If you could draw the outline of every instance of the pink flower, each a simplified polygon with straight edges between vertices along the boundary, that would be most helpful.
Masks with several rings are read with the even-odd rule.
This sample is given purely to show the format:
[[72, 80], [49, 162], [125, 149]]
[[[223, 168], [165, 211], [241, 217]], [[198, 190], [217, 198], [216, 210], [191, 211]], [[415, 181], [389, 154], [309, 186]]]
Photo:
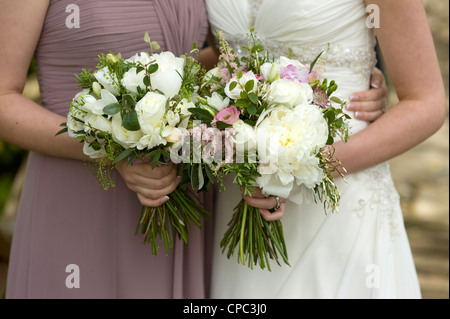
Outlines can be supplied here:
[[302, 83], [308, 83], [309, 81], [309, 70], [310, 69], [306, 68], [299, 70], [298, 68], [291, 64], [289, 64], [289, 65], [281, 69], [280, 78], [284, 79], [288, 79], [292, 81], [297, 80]]
[[240, 115], [240, 113], [236, 107], [237, 106], [232, 106], [222, 110], [218, 113], [216, 115], [214, 119], [216, 121], [220, 121], [231, 125], [235, 123], [238, 119]]

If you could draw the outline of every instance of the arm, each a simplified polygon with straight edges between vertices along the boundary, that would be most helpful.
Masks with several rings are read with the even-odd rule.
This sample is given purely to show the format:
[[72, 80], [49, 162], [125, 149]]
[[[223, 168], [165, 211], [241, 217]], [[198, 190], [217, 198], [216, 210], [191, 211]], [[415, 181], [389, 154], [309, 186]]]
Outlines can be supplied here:
[[[66, 118], [56, 114], [29, 100], [22, 95], [29, 65], [39, 39], [48, 6], [50, 0], [26, 0], [16, 1], [0, 0], [0, 69], [3, 73], [0, 79], [0, 139], [4, 140], [19, 147], [52, 156], [81, 160], [91, 160], [83, 153], [82, 144], [65, 134], [56, 137], [55, 134], [61, 129], [60, 124], [66, 122]], [[124, 160], [116, 166], [118, 170], [131, 190], [135, 191], [143, 205], [158, 206], [167, 200], [166, 195], [175, 189], [179, 182], [175, 165], [168, 165], [152, 169], [150, 165], [144, 164], [128, 166]]]
[[[66, 121], [66, 118], [49, 111], [24, 97], [22, 93], [26, 79], [29, 65], [39, 39], [49, 2], [48, 0], [35, 1], [31, 0], [15, 1], [0, 0], [0, 69], [2, 73], [0, 80], [0, 138], [23, 149], [36, 151], [49, 155], [77, 159], [87, 159], [82, 151], [82, 145], [67, 135], [54, 136], [60, 129], [60, 124]], [[30, 140], [30, 136], [35, 137]]]
[[352, 136], [348, 143], [336, 143], [336, 155], [341, 161], [349, 173], [364, 169], [390, 159], [401, 154], [422, 142], [435, 133], [443, 124], [446, 116], [445, 93], [443, 83], [432, 37], [429, 28], [422, 0], [402, 0], [390, 1], [382, 0], [372, 1], [366, 0], [367, 4], [372, 3], [378, 5], [380, 9], [381, 27], [376, 30], [379, 43], [386, 63], [387, 69], [390, 74], [400, 102], [394, 106], [383, 116], [363, 130]]

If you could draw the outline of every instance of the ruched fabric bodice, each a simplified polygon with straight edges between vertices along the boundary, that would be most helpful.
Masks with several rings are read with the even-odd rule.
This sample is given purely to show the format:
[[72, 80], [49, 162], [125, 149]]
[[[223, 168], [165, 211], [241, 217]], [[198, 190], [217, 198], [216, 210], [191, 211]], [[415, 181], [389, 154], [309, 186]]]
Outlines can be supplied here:
[[[43, 106], [62, 115], [66, 115], [68, 110], [67, 102], [79, 91], [74, 74], [79, 74], [82, 68], [93, 70], [97, 62], [96, 57], [102, 53], [121, 53], [124, 58], [128, 58], [138, 52], [150, 50], [148, 44], [144, 42], [144, 34], [147, 30], [152, 41], [156, 41], [161, 45], [161, 50], [169, 50], [178, 56], [192, 50], [192, 43], [197, 42], [198, 46], [203, 47], [208, 29], [208, 22], [203, 1], [197, 0], [186, 1], [182, 0], [130, 0], [126, 1], [116, 0], [76, 1], [61, 0], [51, 1], [36, 52], [36, 64]], [[79, 28], [69, 28], [73, 18], [74, 11], [70, 9], [74, 3], [79, 9]]]

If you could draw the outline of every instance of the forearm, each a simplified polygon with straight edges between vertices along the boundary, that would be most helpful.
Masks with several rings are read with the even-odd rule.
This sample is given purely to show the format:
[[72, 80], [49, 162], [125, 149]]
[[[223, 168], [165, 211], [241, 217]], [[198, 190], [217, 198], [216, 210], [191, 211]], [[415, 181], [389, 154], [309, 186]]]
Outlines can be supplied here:
[[88, 159], [83, 153], [82, 148], [82, 144], [65, 134], [55, 135], [62, 128], [59, 124], [66, 122], [66, 118], [50, 111], [37, 104], [18, 93], [13, 92], [0, 95], [0, 139], [24, 149], [39, 152], [48, 155], [58, 157], [82, 160]]
[[409, 150], [424, 141], [436, 132], [442, 125], [445, 118], [445, 113], [444, 108], [432, 107], [435, 105], [443, 105], [444, 96], [434, 96], [422, 101], [412, 100], [406, 100], [401, 101], [376, 121], [372, 123], [366, 128], [350, 137], [348, 143], [340, 142], [335, 144], [336, 151], [335, 155], [342, 163], [349, 174], [378, 164], [391, 159]]

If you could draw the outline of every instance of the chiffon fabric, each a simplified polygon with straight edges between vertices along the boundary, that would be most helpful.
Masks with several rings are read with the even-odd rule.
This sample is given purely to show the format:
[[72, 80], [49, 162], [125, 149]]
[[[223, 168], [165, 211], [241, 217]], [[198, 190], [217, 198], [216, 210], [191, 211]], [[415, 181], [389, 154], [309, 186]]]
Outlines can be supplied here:
[[[188, 246], [177, 239], [174, 249], [166, 256], [163, 242], [157, 257], [153, 256], [149, 245], [143, 245], [143, 237], [135, 234], [141, 206], [135, 193], [130, 191], [115, 171], [112, 177], [116, 186], [106, 191], [99, 185], [95, 176], [83, 162], [46, 156], [35, 152], [29, 152], [26, 174], [13, 240], [7, 284], [6, 298], [205, 298], [208, 294], [209, 280], [208, 244], [209, 230], [207, 223], [201, 230], [193, 226]], [[152, 40], [160, 42], [161, 50], [169, 50], [178, 55], [191, 51], [193, 41], [202, 47], [209, 28], [203, 1], [199, 0], [95, 0], [51, 0], [35, 55], [43, 107], [64, 116], [68, 113], [68, 103], [80, 89], [73, 74], [80, 74], [82, 68], [93, 70], [99, 53], [121, 53], [125, 59], [136, 53], [149, 50], [148, 44], [144, 42], [144, 34], [147, 30]], [[79, 28], [71, 28], [68, 22], [77, 17], [72, 5], [79, 8]], [[70, 282], [75, 274], [74, 265], [78, 268], [79, 288], [71, 288]], [[204, 199], [206, 207], [211, 210], [212, 197], [208, 194]]]
[[[374, 167], [346, 176], [346, 182], [341, 179], [336, 180], [342, 197], [339, 212], [326, 215], [322, 204], [306, 200], [300, 203], [288, 202], [282, 221], [284, 228], [290, 266], [286, 265], [281, 261], [281, 267], [272, 262], [272, 271], [261, 270], [257, 264], [253, 270], [237, 262], [237, 255], [229, 259], [217, 248], [231, 218], [234, 207], [241, 198], [241, 194], [230, 178], [225, 182], [226, 191], [217, 195], [215, 206], [215, 226], [212, 286], [212, 298], [323, 298], [420, 298], [421, 294], [413, 258], [405, 229], [397, 191], [392, 180], [388, 164], [383, 163]], [[338, 84], [339, 88], [335, 95], [347, 101], [352, 93], [368, 89], [371, 71], [376, 62], [374, 32], [363, 0], [245, 0], [206, 1], [210, 23], [215, 31], [221, 31], [238, 54], [246, 43], [245, 36], [253, 26], [258, 37], [275, 58], [281, 55], [290, 56], [310, 64], [318, 53], [325, 49], [323, 58], [324, 76]], [[352, 134], [364, 129], [369, 123], [351, 119]]]

